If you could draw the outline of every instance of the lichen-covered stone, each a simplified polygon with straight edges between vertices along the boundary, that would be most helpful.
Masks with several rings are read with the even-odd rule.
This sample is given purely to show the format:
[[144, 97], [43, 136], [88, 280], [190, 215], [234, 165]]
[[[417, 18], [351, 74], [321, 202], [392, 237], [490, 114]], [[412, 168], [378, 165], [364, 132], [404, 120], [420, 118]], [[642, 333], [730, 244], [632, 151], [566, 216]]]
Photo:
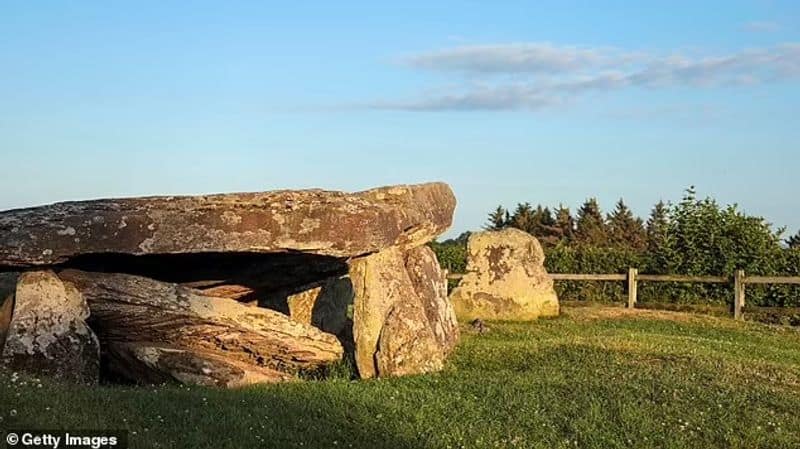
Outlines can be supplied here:
[[354, 293], [352, 284], [348, 276], [338, 278], [330, 278], [311, 286], [306, 286], [306, 290], [288, 296], [287, 300], [290, 317], [296, 321], [313, 326], [329, 333], [336, 335], [342, 332], [348, 320], [348, 306], [353, 303]]
[[[20, 307], [20, 289], [15, 286], [12, 294], [3, 294], [3, 278], [17, 275], [0, 273], [0, 349], [5, 353], [49, 341], [49, 333], [28, 342], [26, 333], [36, 326], [14, 327], [38, 313], [63, 316], [55, 324], [75, 315], [73, 331], [88, 329], [83, 322], [91, 307], [91, 324], [104, 350], [104, 367], [132, 381], [175, 381], [225, 387], [293, 379], [298, 372], [317, 369], [342, 358], [344, 345], [364, 377], [410, 374], [440, 369], [459, 337], [453, 310], [446, 297], [446, 280], [431, 249], [422, 246], [451, 226], [455, 204], [453, 193], [445, 183], [383, 187], [358, 193], [312, 190], [196, 196], [135, 198], [72, 202], [0, 212], [0, 272], [52, 269], [61, 270], [33, 283], [49, 290], [37, 297], [44, 303], [63, 297], [62, 304], [49, 309]], [[96, 374], [97, 338], [89, 331], [94, 346], [93, 369]], [[350, 303], [355, 310], [352, 320], [347, 316]], [[80, 313], [72, 311], [81, 300]], [[28, 288], [25, 298], [36, 296]], [[50, 332], [56, 325], [45, 322]], [[87, 358], [75, 357], [75, 364]]]
[[362, 378], [368, 378], [423, 373], [441, 369], [447, 356], [451, 351], [458, 339], [458, 330], [454, 325], [455, 321], [442, 284], [444, 277], [436, 259], [428, 249], [418, 248], [405, 252], [398, 248], [390, 248], [379, 253], [355, 260], [351, 264], [350, 276], [355, 290], [353, 325], [356, 365]]
[[19, 273], [12, 272], [0, 273], [0, 354], [1, 356], [12, 317], [14, 300]]
[[354, 257], [376, 252], [391, 246], [416, 247], [431, 240], [450, 226], [456, 198], [445, 183], [385, 187], [353, 194], [318, 190], [286, 191], [177, 197], [157, 197], [70, 202], [0, 213], [0, 267], [34, 267], [63, 263], [78, 255], [108, 253], [128, 255], [204, 253], [272, 253], [293, 252], [336, 257]]
[[355, 361], [361, 378], [371, 378], [379, 376], [374, 355], [380, 334], [389, 313], [396, 302], [400, 300], [413, 301], [416, 297], [405, 269], [401, 250], [394, 248], [386, 250], [351, 262], [350, 275], [354, 288], [355, 294], [353, 308], [353, 332], [355, 344]]
[[256, 384], [291, 381], [296, 378], [286, 373], [273, 369], [222, 357], [212, 352], [176, 347], [166, 344], [139, 342], [124, 343], [112, 342], [105, 347], [110, 359], [114, 361], [110, 368], [114, 375], [142, 384], [159, 384], [169, 382], [175, 382], [188, 385], [198, 385], [210, 387], [233, 388]]
[[[110, 368], [117, 373], [134, 373], [147, 365], [157, 370], [155, 376], [170, 372], [189, 372], [200, 365], [190, 360], [208, 359], [223, 370], [213, 377], [218, 384], [240, 384], [244, 375], [240, 370], [228, 369], [237, 366], [253, 373], [261, 373], [258, 377], [266, 381], [285, 380], [304, 370], [314, 370], [342, 359], [343, 349], [336, 337], [311, 326], [294, 321], [282, 313], [262, 308], [249, 307], [227, 298], [215, 298], [202, 295], [196, 290], [179, 285], [126, 274], [90, 273], [66, 269], [58, 274], [65, 284], [74, 286], [85, 298], [92, 310], [92, 323], [104, 345], [118, 351], [108, 351]], [[219, 376], [228, 371], [233, 377], [226, 380]], [[165, 350], [144, 350], [140, 348], [165, 348]], [[114, 354], [124, 355], [115, 359]]]
[[470, 236], [468, 244], [467, 272], [456, 289], [451, 294], [450, 298], [459, 319], [466, 320], [476, 319], [525, 321], [559, 314], [559, 303], [553, 284], [544, 267], [544, 252], [538, 241], [531, 235], [523, 231], [509, 228], [504, 230], [475, 233]]
[[438, 341], [426, 317], [420, 302], [412, 300], [406, 301], [401, 300], [396, 302], [387, 316], [382, 328], [374, 356], [378, 375], [382, 377], [388, 377], [420, 374], [440, 371], [444, 365], [444, 356], [447, 351]]
[[448, 297], [446, 273], [441, 268], [435, 253], [427, 246], [422, 246], [408, 251], [405, 256], [406, 269], [415, 292], [420, 301], [421, 305], [434, 336], [447, 356], [455, 347], [459, 338], [459, 328], [454, 308]]
[[89, 310], [83, 297], [75, 288], [62, 282], [52, 271], [25, 272], [18, 277], [13, 302], [13, 310], [0, 362], [9, 369], [29, 372], [38, 375], [46, 375], [61, 380], [84, 384], [95, 384], [99, 378], [99, 344], [95, 335], [85, 322], [89, 315]]

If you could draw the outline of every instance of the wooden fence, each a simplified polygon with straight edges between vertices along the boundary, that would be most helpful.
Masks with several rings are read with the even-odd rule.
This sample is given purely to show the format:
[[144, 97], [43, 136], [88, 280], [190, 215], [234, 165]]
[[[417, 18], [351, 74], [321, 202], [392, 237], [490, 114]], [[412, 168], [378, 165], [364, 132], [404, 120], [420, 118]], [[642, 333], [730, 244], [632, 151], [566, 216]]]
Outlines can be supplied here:
[[[696, 276], [640, 274], [636, 268], [630, 268], [627, 274], [549, 274], [554, 281], [590, 281], [623, 282], [627, 283], [627, 307], [634, 308], [637, 302], [638, 288], [638, 282], [668, 282], [691, 283], [707, 283], [728, 284], [733, 283], [734, 287], [733, 310], [734, 318], [738, 320], [743, 319], [743, 311], [745, 304], [746, 284], [791, 284], [800, 285], [800, 276], [794, 277], [759, 276], [747, 276], [743, 270], [736, 271], [732, 277], [724, 276]], [[449, 274], [447, 279], [461, 279], [464, 274]]]

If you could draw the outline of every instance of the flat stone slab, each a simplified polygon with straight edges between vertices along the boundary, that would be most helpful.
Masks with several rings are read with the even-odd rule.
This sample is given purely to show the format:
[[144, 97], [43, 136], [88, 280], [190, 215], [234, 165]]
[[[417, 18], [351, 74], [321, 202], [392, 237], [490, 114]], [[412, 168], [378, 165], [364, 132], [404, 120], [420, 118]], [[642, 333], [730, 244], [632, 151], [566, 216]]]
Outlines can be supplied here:
[[449, 186], [443, 183], [384, 187], [357, 193], [348, 193], [318, 190], [275, 191], [271, 192], [115, 199], [59, 203], [46, 206], [0, 212], [0, 268], [30, 268], [64, 263], [79, 255], [98, 254], [146, 255], [155, 254], [238, 253], [271, 253], [294, 252], [345, 258], [371, 254], [392, 246], [412, 248], [428, 242], [451, 226], [456, 200]]

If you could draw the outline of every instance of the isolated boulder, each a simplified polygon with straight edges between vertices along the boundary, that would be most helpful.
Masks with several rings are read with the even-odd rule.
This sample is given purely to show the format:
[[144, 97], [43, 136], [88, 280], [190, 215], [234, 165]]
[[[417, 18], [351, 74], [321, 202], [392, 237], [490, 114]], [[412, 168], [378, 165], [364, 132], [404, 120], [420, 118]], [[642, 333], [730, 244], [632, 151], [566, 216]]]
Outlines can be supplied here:
[[[430, 372], [440, 369], [458, 338], [458, 329], [452, 326], [454, 318], [445, 293], [440, 284], [444, 276], [435, 257], [427, 257], [427, 250], [421, 249], [407, 253], [398, 248], [390, 248], [381, 252], [351, 262], [350, 276], [355, 290], [353, 325], [356, 364], [361, 378], [367, 378]], [[414, 275], [409, 274], [409, 259]]]
[[373, 253], [391, 246], [414, 247], [427, 243], [450, 226], [456, 199], [446, 183], [424, 184], [386, 187], [353, 194], [318, 190], [282, 191], [255, 193], [117, 199], [60, 203], [48, 206], [0, 212], [0, 267], [34, 267], [63, 263], [78, 255], [108, 253], [127, 255], [217, 253], [277, 253], [294, 252], [343, 258]]
[[[134, 373], [146, 365], [160, 371], [159, 375], [176, 377], [173, 372], [187, 369], [187, 356], [175, 357], [176, 351], [212, 361], [224, 361], [230, 366], [248, 367], [260, 376], [249, 376], [261, 382], [286, 380], [301, 371], [317, 369], [341, 359], [343, 354], [342, 346], [335, 337], [311, 326], [299, 323], [276, 311], [246, 306], [230, 299], [204, 296], [191, 288], [126, 274], [87, 273], [75, 270], [65, 270], [58, 274], [66, 284], [74, 286], [86, 299], [92, 311], [92, 324], [104, 346], [108, 347], [110, 369], [118, 373]], [[241, 384], [244, 377], [238, 373], [234, 379], [216, 378], [217, 384]], [[113, 358], [115, 354], [129, 356]], [[134, 359], [141, 363], [130, 363]]]
[[73, 287], [64, 283], [51, 271], [23, 272], [18, 278], [13, 299], [13, 309], [0, 361], [7, 369], [24, 371], [38, 375], [46, 375], [61, 380], [83, 384], [95, 384], [99, 378], [99, 342], [85, 321], [89, 316], [89, 309], [82, 295]]
[[463, 320], [483, 319], [525, 321], [559, 314], [559, 305], [552, 281], [544, 267], [544, 252], [538, 240], [524, 231], [511, 228], [499, 231], [473, 233], [468, 241], [467, 271], [457, 288], [453, 290], [450, 297], [458, 317]]

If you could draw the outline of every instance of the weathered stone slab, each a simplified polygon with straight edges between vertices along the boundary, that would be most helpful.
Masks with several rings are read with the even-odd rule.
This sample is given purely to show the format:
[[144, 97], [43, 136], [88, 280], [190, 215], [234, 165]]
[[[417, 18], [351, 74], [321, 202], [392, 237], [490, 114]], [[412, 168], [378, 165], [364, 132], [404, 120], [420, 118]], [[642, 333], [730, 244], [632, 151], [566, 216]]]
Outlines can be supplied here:
[[400, 300], [415, 301], [416, 297], [405, 269], [401, 250], [393, 248], [350, 262], [350, 276], [355, 292], [353, 311], [353, 332], [355, 344], [355, 362], [361, 378], [372, 378], [378, 376], [378, 368], [374, 357], [381, 331], [388, 315], [395, 303]]
[[290, 317], [296, 321], [316, 327], [326, 332], [337, 335], [343, 331], [348, 319], [348, 306], [353, 303], [354, 296], [353, 285], [348, 277], [327, 279], [315, 285], [309, 286], [304, 291], [288, 296], [287, 300]]
[[458, 334], [452, 307], [447, 300], [443, 274], [434, 255], [426, 248], [415, 248], [406, 253], [398, 248], [392, 248], [378, 253], [351, 262], [350, 276], [355, 290], [353, 325], [356, 365], [362, 378], [424, 373], [441, 369], [447, 356], [457, 342]]
[[13, 311], [0, 358], [0, 362], [8, 369], [24, 371], [38, 375], [47, 375], [59, 380], [84, 384], [95, 384], [99, 378], [99, 344], [95, 335], [85, 322], [90, 313], [86, 303], [77, 289], [65, 284], [52, 271], [40, 271], [22, 273], [18, 279], [13, 300]]
[[417, 297], [421, 300], [421, 305], [434, 336], [447, 356], [453, 350], [459, 339], [459, 330], [458, 323], [454, 308], [448, 297], [446, 273], [441, 268], [433, 250], [427, 246], [423, 246], [407, 251], [406, 256], [406, 269]]
[[553, 284], [544, 267], [544, 252], [538, 241], [533, 236], [523, 231], [510, 228], [500, 231], [473, 233], [468, 240], [467, 272], [456, 289], [452, 292], [450, 297], [459, 319], [464, 320], [480, 319], [485, 320], [502, 320], [525, 321], [559, 314], [559, 303]]
[[212, 387], [233, 388], [262, 383], [271, 383], [289, 381], [297, 379], [286, 373], [272, 369], [221, 357], [211, 352], [179, 348], [163, 344], [139, 342], [135, 343], [112, 343], [106, 346], [110, 359], [114, 361], [110, 368], [115, 375], [142, 384], [158, 384], [171, 382]]
[[2, 355], [4, 345], [11, 321], [13, 312], [14, 300], [19, 273], [12, 272], [0, 273], [0, 355]]
[[405, 301], [397, 301], [389, 313], [382, 328], [374, 356], [378, 375], [382, 377], [389, 377], [420, 374], [440, 371], [444, 365], [445, 348], [439, 344], [419, 302], [413, 300]]
[[295, 252], [334, 257], [353, 257], [376, 252], [390, 246], [415, 247], [430, 241], [450, 226], [455, 205], [453, 193], [445, 183], [385, 187], [353, 194], [318, 190], [284, 191], [198, 196], [133, 198], [60, 203], [48, 206], [0, 212], [0, 267], [34, 267], [64, 263], [80, 254], [116, 254], [131, 255], [209, 253], [270, 253]]
[[[108, 354], [128, 354], [130, 357], [108, 358], [111, 369], [118, 373], [136, 372], [137, 368], [131, 366], [131, 360], [138, 360], [137, 367], [150, 366], [157, 368], [161, 374], [175, 369], [186, 372], [200, 365], [190, 360], [213, 359], [215, 366], [250, 367], [246, 371], [256, 373], [263, 379], [284, 380], [303, 370], [313, 370], [342, 359], [343, 349], [336, 337], [311, 326], [293, 321], [287, 316], [276, 311], [243, 305], [232, 299], [208, 297], [193, 289], [179, 285], [126, 274], [90, 273], [67, 269], [58, 274], [64, 282], [75, 287], [86, 299], [92, 311], [92, 323], [104, 345], [119, 349]], [[230, 379], [215, 378], [217, 383], [239, 384], [243, 375], [234, 370]], [[272, 375], [272, 371], [286, 374], [281, 376]]]

